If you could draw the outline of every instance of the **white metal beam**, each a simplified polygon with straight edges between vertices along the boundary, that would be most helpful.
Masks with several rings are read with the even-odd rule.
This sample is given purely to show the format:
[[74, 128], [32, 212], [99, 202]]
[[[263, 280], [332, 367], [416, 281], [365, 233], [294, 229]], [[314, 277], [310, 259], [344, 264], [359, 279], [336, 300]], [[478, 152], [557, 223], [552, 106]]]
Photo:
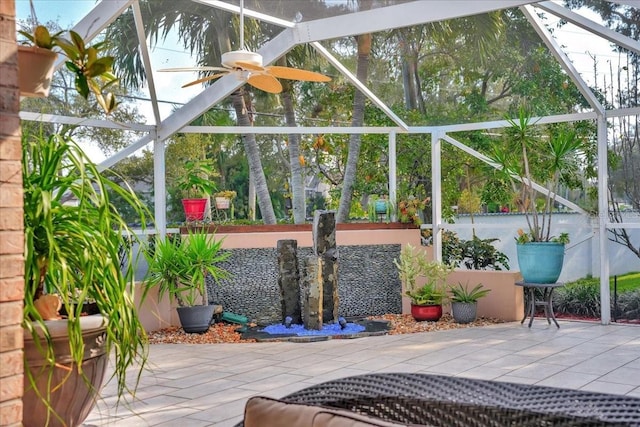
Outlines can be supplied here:
[[439, 133], [433, 133], [431, 136], [431, 149], [432, 159], [431, 164], [432, 174], [432, 193], [431, 197], [432, 207], [432, 236], [434, 259], [438, 261], [442, 261], [442, 232], [443, 228], [442, 223], [442, 192], [441, 194], [442, 184], [441, 155], [442, 147], [441, 138], [446, 135]]
[[[311, 127], [287, 127], [271, 126], [249, 127], [225, 126], [186, 126], [179, 131], [185, 133], [234, 134], [315, 134], [319, 133], [328, 134], [386, 134], [393, 131], [402, 132], [402, 128], [394, 127], [374, 127], [370, 126], [356, 127], [347, 126]], [[479, 122], [460, 124], [436, 126], [409, 126], [406, 132], [410, 134], [430, 134], [436, 132], [441, 132], [445, 133], [466, 131], [496, 129], [509, 127], [512, 125], [506, 120]], [[532, 118], [532, 122], [538, 125], [585, 120], [595, 120], [598, 115], [594, 112], [566, 114]], [[640, 107], [607, 111], [607, 117], [613, 117], [640, 114]]]
[[131, 123], [124, 124], [124, 123], [107, 120], [57, 115], [28, 112], [23, 111], [18, 114], [21, 120], [33, 121], [47, 123], [55, 123], [80, 126], [115, 129], [122, 130], [148, 132], [154, 130], [155, 126], [141, 124]]
[[400, 129], [393, 127], [296, 127], [259, 126], [186, 126], [179, 131], [182, 133], [196, 133], [219, 134], [316, 134], [387, 134], [392, 131], [400, 131]]
[[416, 1], [388, 6], [364, 11], [299, 23], [295, 28], [297, 35], [297, 43], [303, 43], [344, 37], [352, 35], [371, 33], [391, 29], [411, 26], [485, 13], [496, 10], [505, 9], [533, 3], [533, 0], [487, 0], [479, 1], [457, 0], [432, 0], [428, 1]]
[[[582, 16], [562, 6], [549, 1], [545, 1], [536, 4], [535, 6], [561, 18], [571, 23], [592, 33], [602, 37], [630, 51], [640, 53], [640, 42], [608, 28]], [[640, 1], [637, 5], [640, 6]]]
[[606, 111], [606, 116], [607, 118], [618, 117], [630, 116], [635, 115], [639, 115], [640, 113], [640, 107], [632, 107], [630, 108], [623, 108], [612, 110], [610, 110]]
[[[495, 168], [496, 169], [501, 169], [501, 166], [492, 161], [489, 157], [471, 148], [459, 141], [446, 134], [442, 134], [442, 139], [448, 142], [452, 145]], [[556, 201], [575, 211], [585, 215], [589, 215], [586, 211], [574, 203], [550, 191], [546, 187], [534, 182], [530, 182], [531, 186], [537, 191], [546, 196], [546, 195], [550, 194], [555, 197]], [[515, 176], [513, 178], [519, 181], [521, 181], [519, 177]]]
[[151, 132], [150, 134], [146, 135], [135, 142], [119, 151], [112, 156], [100, 163], [99, 166], [102, 170], [110, 167], [142, 148], [147, 144], [153, 141], [155, 136], [155, 132]]
[[155, 226], [157, 233], [163, 238], [166, 234], [166, 177], [165, 154], [165, 142], [156, 138], [154, 141], [154, 208]]
[[158, 105], [158, 101], [150, 58], [149, 52], [146, 40], [146, 36], [144, 28], [144, 24], [138, 0], [136, 0], [132, 5], [137, 37], [140, 51], [146, 76], [151, 101], [155, 124], [159, 124], [161, 121]]
[[[295, 26], [295, 23], [249, 9], [245, 7], [243, 10], [244, 15], [258, 20], [287, 28], [291, 28]], [[240, 13], [240, 7], [220, 0], [192, 0], [192, 1], [219, 9], [238, 14]]]
[[[388, 147], [389, 186], [389, 201], [394, 204], [394, 208], [397, 201], [397, 155], [396, 132], [394, 131], [389, 132]], [[391, 209], [391, 221], [397, 221], [397, 209]]]
[[318, 42], [312, 42], [311, 45], [324, 57], [359, 90], [379, 108], [404, 131], [408, 130], [408, 125], [398, 116], [381, 100], [362, 82], [349, 70], [340, 62], [326, 49]]
[[599, 116], [597, 122], [598, 158], [598, 220], [600, 263], [600, 291], [601, 313], [601, 323], [605, 325], [609, 324], [611, 319], [610, 307], [609, 266], [608, 236], [607, 223], [609, 221], [608, 208], [608, 165], [607, 122], [605, 116]]
[[541, 20], [532, 6], [527, 5], [520, 8], [523, 13], [554, 56], [576, 85], [591, 107], [600, 114], [604, 114], [604, 108], [575, 68], [570, 60], [546, 28]]

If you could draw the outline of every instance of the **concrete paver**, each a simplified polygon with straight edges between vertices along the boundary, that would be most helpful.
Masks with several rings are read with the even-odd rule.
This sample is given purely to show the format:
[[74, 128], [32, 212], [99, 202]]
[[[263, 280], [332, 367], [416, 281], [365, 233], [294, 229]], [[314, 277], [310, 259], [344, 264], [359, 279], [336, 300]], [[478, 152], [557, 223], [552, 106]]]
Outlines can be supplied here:
[[455, 376], [580, 389], [640, 397], [640, 326], [615, 324], [607, 326], [588, 322], [560, 321], [560, 329], [535, 320], [531, 328], [516, 322], [481, 327], [422, 333], [306, 343], [281, 342], [196, 345], [178, 344], [152, 345], [150, 351], [150, 371], [143, 374], [136, 401], [115, 406], [115, 386], [109, 383], [102, 392], [102, 398], [85, 422], [84, 426], [130, 426], [231, 427], [241, 420], [246, 400], [254, 394], [279, 398], [311, 385], [346, 376], [377, 372], [428, 372]]

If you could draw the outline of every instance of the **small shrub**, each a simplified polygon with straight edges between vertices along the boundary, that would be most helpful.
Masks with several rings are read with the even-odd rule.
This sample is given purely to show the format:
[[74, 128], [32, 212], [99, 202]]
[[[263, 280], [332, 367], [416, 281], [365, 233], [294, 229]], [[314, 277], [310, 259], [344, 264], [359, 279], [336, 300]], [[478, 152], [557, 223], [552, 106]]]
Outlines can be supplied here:
[[554, 295], [554, 308], [555, 312], [580, 316], [593, 317], [600, 317], [601, 310], [600, 301], [600, 292], [599, 287], [589, 283], [579, 281], [570, 285], [557, 289]]
[[444, 262], [459, 267], [463, 266], [471, 270], [509, 270], [508, 257], [502, 252], [497, 250], [492, 244], [500, 239], [495, 238], [481, 239], [475, 236], [470, 240], [464, 240], [459, 238], [456, 233], [449, 231], [444, 231], [442, 242], [442, 254]]
[[640, 319], [640, 290], [635, 290], [622, 293], [618, 295], [617, 304], [616, 318], [626, 319], [627, 320]]

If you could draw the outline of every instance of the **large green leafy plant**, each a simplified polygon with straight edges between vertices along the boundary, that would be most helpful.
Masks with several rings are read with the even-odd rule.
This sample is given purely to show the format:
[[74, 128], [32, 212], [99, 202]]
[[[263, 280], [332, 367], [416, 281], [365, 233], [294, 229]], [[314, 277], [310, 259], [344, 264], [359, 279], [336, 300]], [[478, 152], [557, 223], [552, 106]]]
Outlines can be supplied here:
[[[110, 194], [118, 194], [138, 215], [143, 226], [148, 212], [133, 192], [110, 181], [86, 156], [74, 141], [57, 133], [49, 136], [23, 134], [22, 170], [24, 193], [25, 275], [23, 327], [39, 342], [38, 333], [42, 329], [46, 344], [39, 349], [51, 368], [56, 364], [55, 356], [47, 324], [38, 310], [36, 301], [43, 295], [57, 294], [67, 315], [69, 346], [72, 361], [80, 366], [85, 352], [80, 321], [83, 303], [88, 301], [95, 302], [106, 323], [106, 350], [113, 350], [113, 375], [117, 380], [119, 398], [127, 388], [127, 369], [136, 364], [142, 369], [147, 355], [147, 337], [138, 317], [133, 294], [134, 274], [136, 261], [130, 242], [137, 238], [111, 203]], [[32, 370], [28, 365], [25, 370], [33, 385]]]
[[[561, 183], [570, 188], [578, 185], [580, 157], [584, 148], [584, 141], [575, 131], [563, 125], [549, 128], [546, 135], [540, 133], [540, 129], [535, 127], [531, 115], [524, 109], [520, 109], [517, 119], [507, 119], [511, 126], [505, 134], [505, 144], [494, 149], [492, 160], [500, 167], [504, 178], [509, 182], [516, 197], [515, 202], [520, 211], [524, 213], [529, 228], [528, 232], [520, 231], [517, 239], [518, 243], [558, 241], [566, 244], [569, 238], [566, 234], [556, 237], [551, 234], [551, 220], [556, 200], [557, 193]], [[539, 183], [548, 191], [539, 198], [536, 183]]]
[[184, 198], [207, 198], [217, 190], [215, 183], [212, 178], [220, 175], [214, 170], [211, 160], [203, 159], [205, 160], [190, 160], [185, 163], [183, 173], [176, 179], [175, 184], [178, 189], [181, 190]]
[[[445, 282], [448, 275], [453, 271], [453, 267], [444, 263], [427, 259], [424, 252], [408, 244], [402, 248], [399, 259], [394, 259], [394, 263], [398, 271], [400, 279], [405, 290], [405, 295], [409, 297], [414, 305], [422, 305], [441, 304], [447, 295]], [[421, 280], [425, 284], [419, 284]]]
[[145, 280], [146, 289], [157, 287], [160, 297], [167, 294], [174, 298], [180, 307], [191, 307], [198, 304], [199, 299], [203, 305], [208, 305], [208, 298], [205, 278], [209, 274], [215, 282], [229, 277], [228, 271], [216, 265], [230, 257], [230, 252], [222, 251], [222, 240], [216, 240], [214, 235], [208, 235], [206, 231], [198, 230], [189, 233], [187, 237], [183, 239], [178, 236], [167, 236], [155, 240], [152, 245], [147, 247], [145, 254], [149, 268]]
[[117, 83], [118, 79], [112, 72], [114, 57], [108, 55], [100, 56], [108, 48], [105, 41], [96, 43], [92, 45], [87, 45], [84, 40], [77, 32], [69, 30], [69, 38], [62, 37], [64, 32], [51, 33], [44, 25], [37, 25], [31, 33], [24, 31], [18, 31], [32, 45], [60, 53], [66, 57], [65, 66], [74, 76], [74, 82], [76, 90], [84, 99], [88, 99], [90, 93], [93, 93], [98, 103], [108, 115], [119, 105], [112, 92], [105, 92], [109, 87]]

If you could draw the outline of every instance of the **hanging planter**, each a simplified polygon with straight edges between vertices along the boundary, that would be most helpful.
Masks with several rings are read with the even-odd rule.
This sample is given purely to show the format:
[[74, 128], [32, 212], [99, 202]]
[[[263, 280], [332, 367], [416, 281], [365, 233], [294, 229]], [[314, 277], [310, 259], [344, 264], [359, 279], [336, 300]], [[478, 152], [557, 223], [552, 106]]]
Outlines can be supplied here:
[[46, 97], [49, 95], [54, 69], [54, 65], [57, 58], [57, 53], [47, 49], [34, 46], [18, 46], [18, 56], [19, 82], [20, 96], [27, 97]]
[[215, 204], [217, 209], [229, 209], [230, 207], [231, 200], [229, 198], [221, 197], [215, 197]]

